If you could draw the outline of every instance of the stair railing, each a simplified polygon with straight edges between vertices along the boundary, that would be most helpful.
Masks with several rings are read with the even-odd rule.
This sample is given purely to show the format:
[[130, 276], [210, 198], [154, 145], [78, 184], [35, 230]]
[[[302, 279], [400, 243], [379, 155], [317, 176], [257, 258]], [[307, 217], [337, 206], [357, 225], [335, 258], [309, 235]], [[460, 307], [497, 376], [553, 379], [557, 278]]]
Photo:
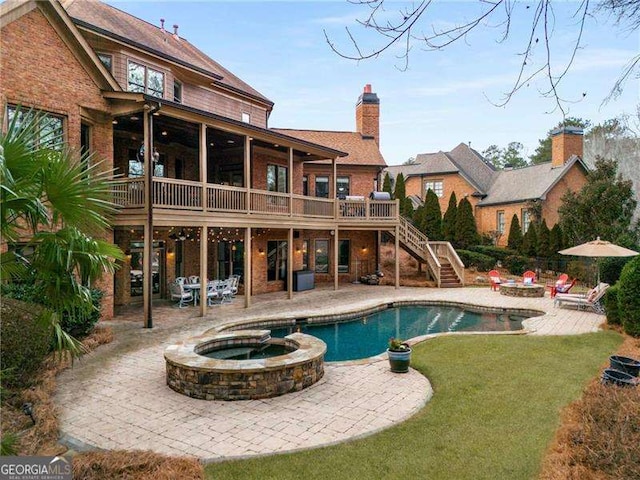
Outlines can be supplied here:
[[428, 244], [435, 253], [437, 257], [444, 258], [451, 264], [454, 271], [460, 280], [462, 285], [464, 286], [464, 265], [451, 243], [444, 241], [429, 241]]
[[399, 230], [399, 240], [425, 261], [434, 277], [438, 288], [441, 286], [441, 265], [436, 255], [429, 245], [428, 237], [413, 225], [405, 218], [400, 215]]

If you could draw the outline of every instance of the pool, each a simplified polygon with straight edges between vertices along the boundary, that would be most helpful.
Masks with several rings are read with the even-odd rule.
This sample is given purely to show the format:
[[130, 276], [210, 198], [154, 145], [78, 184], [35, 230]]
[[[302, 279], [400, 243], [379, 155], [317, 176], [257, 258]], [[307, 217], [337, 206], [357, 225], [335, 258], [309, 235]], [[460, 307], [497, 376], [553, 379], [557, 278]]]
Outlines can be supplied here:
[[282, 328], [271, 328], [272, 337], [283, 337], [293, 332], [302, 332], [319, 338], [327, 344], [326, 361], [342, 361], [360, 359], [377, 355], [385, 351], [389, 338], [394, 337], [404, 339], [408, 339], [428, 334], [447, 332], [497, 332], [522, 330], [522, 322], [527, 316], [518, 314], [477, 312], [449, 306], [435, 306], [414, 305], [388, 308], [374, 313], [345, 321], [318, 324], [311, 323]]

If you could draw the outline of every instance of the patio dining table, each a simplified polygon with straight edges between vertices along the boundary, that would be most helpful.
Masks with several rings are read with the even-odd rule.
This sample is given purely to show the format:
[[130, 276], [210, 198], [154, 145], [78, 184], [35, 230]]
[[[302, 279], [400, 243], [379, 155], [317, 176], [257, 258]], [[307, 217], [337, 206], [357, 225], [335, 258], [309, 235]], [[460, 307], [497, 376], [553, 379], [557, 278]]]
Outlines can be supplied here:
[[197, 306], [199, 299], [200, 295], [201, 285], [200, 283], [194, 283], [190, 284], [186, 282], [183, 286], [185, 290], [188, 290], [192, 292], [193, 296], [194, 306]]

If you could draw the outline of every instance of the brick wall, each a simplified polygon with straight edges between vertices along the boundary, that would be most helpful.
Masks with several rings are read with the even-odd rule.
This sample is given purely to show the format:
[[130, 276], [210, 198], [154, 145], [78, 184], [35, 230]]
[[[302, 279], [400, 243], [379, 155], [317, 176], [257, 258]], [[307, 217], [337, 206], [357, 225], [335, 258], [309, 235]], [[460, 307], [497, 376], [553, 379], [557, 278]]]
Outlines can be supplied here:
[[375, 137], [374, 138], [377, 144], [379, 144], [379, 138], [380, 134], [379, 129], [379, 122], [380, 112], [379, 104], [359, 103], [356, 107], [356, 130], [364, 135]]
[[[289, 164], [288, 157], [286, 156], [268, 153], [266, 150], [254, 148], [251, 161], [251, 188], [261, 190], [267, 190], [267, 165], [280, 165], [288, 168]], [[294, 158], [293, 167], [293, 194], [302, 194], [302, 184], [303, 170], [302, 163]]]
[[[100, 115], [109, 111], [107, 103], [103, 98], [99, 88], [40, 11], [36, 8], [2, 28], [0, 43], [0, 95], [2, 102], [2, 117], [7, 103], [19, 104], [64, 116], [64, 126], [68, 144], [74, 149], [80, 150], [80, 123], [85, 123], [91, 127], [91, 147], [96, 155], [96, 161], [104, 160], [103, 169], [112, 168], [113, 149], [112, 126], [106, 115]], [[106, 275], [95, 285], [103, 291], [103, 318], [110, 318], [113, 314], [114, 293], [112, 275]], [[104, 239], [112, 241], [112, 232], [105, 232]]]
[[452, 192], [456, 192], [457, 202], [466, 196], [473, 207], [479, 202], [479, 198], [470, 196], [477, 190], [467, 182], [463, 177], [458, 174], [445, 174], [443, 175], [434, 175], [412, 176], [405, 180], [405, 185], [406, 195], [416, 195], [423, 199], [427, 193], [424, 189], [424, 182], [429, 181], [443, 181], [443, 196], [439, 198], [440, 207], [443, 215], [446, 211], [450, 197]]
[[[345, 176], [350, 178], [350, 191], [349, 195], [356, 196], [367, 196], [374, 190], [375, 180], [378, 174], [378, 167], [372, 166], [337, 165], [337, 176], [341, 177]], [[334, 198], [335, 196], [333, 192], [334, 188], [333, 173], [332, 166], [325, 164], [312, 164], [306, 163], [303, 168], [303, 173], [308, 176], [309, 196], [315, 196], [315, 176], [324, 176], [329, 177], [329, 198]]]

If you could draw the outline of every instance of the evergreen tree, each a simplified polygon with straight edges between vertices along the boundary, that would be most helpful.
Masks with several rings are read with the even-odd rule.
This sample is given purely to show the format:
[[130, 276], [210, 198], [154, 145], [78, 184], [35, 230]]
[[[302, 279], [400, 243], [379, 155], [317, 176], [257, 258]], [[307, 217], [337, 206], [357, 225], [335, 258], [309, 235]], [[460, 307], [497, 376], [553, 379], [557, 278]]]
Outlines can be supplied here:
[[458, 205], [457, 213], [455, 237], [455, 244], [457, 248], [464, 249], [468, 248], [470, 246], [480, 244], [480, 236], [478, 234], [472, 207], [469, 201], [465, 198], [463, 198]]
[[571, 126], [586, 129], [590, 127], [590, 121], [574, 117], [568, 117], [561, 121], [552, 129], [547, 132], [547, 136], [543, 139], [539, 139], [539, 144], [534, 154], [530, 156], [530, 161], [533, 165], [552, 161], [551, 160], [551, 151], [552, 143], [551, 132], [558, 128]]
[[400, 213], [403, 215], [412, 218], [413, 208], [410, 202], [406, 197], [406, 191], [404, 177], [402, 173], [399, 173], [395, 181], [394, 199], [399, 200], [398, 205], [399, 203]]
[[383, 182], [383, 189], [382, 191], [389, 193], [392, 198], [393, 198], [393, 191], [392, 182], [390, 176], [388, 172], [386, 172], [385, 175]]
[[457, 200], [455, 192], [452, 192], [449, 201], [448, 207], [444, 215], [443, 220], [443, 236], [445, 241], [451, 242], [455, 242], [455, 235], [457, 219]]
[[550, 231], [546, 224], [546, 220], [543, 219], [541, 223], [538, 231], [537, 240], [537, 255], [541, 257], [547, 258], [551, 257], [553, 253], [550, 249]]
[[518, 217], [515, 213], [512, 218], [509, 232], [508, 241], [508, 248], [519, 252], [521, 251], [523, 239], [522, 232]]
[[425, 220], [423, 232], [432, 240], [443, 240], [442, 225], [442, 216], [439, 201], [437, 195], [429, 188], [425, 197], [424, 208], [425, 212], [424, 213]]
[[522, 246], [521, 250], [522, 254], [531, 257], [537, 256], [537, 233], [535, 223], [531, 222], [528, 229], [523, 238]]
[[415, 209], [413, 216], [413, 223], [419, 230], [424, 232], [426, 228], [425, 209], [424, 204]]
[[563, 236], [561, 228], [559, 224], [555, 224], [550, 231], [549, 249], [553, 256], [558, 255], [558, 251], [562, 249], [564, 244], [563, 241]]

